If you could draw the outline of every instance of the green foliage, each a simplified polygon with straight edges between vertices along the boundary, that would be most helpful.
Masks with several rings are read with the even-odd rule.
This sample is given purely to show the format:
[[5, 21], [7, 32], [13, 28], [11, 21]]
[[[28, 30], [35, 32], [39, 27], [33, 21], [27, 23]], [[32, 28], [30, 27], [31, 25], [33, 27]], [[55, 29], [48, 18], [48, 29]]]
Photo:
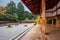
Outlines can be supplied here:
[[39, 16], [40, 18], [40, 15], [36, 15], [35, 18], [36, 20]]
[[27, 11], [25, 11], [25, 17], [31, 20], [34, 19], [36, 19], [36, 16], [31, 13]]
[[24, 7], [20, 1], [17, 6], [17, 8], [20, 13], [23, 12], [24, 12]]
[[56, 18], [52, 18], [54, 19], [51, 18], [49, 19], [47, 19], [47, 23], [50, 24], [52, 24], [52, 20], [54, 25], [55, 23], [56, 25]]
[[18, 21], [18, 17], [16, 16], [11, 15], [7, 15], [8, 21]]
[[25, 20], [25, 17], [24, 8], [21, 2], [19, 2], [17, 6], [17, 13], [19, 20]]
[[8, 26], [7, 28], [11, 28], [13, 26], [9, 25]]
[[1, 13], [0, 14], [0, 21], [7, 21], [7, 20], [6, 16]]
[[19, 17], [15, 16], [8, 14], [4, 14], [0, 13], [0, 21], [18, 21], [18, 18]]
[[50, 18], [51, 19], [47, 19], [47, 23], [50, 24], [52, 24], [52, 19]]
[[11, 2], [7, 4], [6, 9], [7, 13], [14, 15], [14, 14], [16, 11], [16, 6], [14, 2], [13, 1], [9, 1]]
[[12, 21], [25, 20], [27, 17], [29, 20], [36, 19], [36, 16], [29, 12], [24, 10], [24, 7], [20, 1], [17, 5], [17, 8], [16, 5], [13, 1], [10, 1], [10, 4], [9, 2], [5, 8], [6, 10], [6, 14], [4, 14], [0, 13], [0, 21]]
[[56, 24], [56, 18], [53, 18], [53, 24]]

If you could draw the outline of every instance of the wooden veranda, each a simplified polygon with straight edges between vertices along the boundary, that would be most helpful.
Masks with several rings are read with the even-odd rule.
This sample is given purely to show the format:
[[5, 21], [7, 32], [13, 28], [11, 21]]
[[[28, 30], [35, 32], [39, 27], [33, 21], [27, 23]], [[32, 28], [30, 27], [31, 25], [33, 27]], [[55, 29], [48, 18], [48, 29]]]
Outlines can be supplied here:
[[[56, 29], [58, 30], [60, 27], [59, 28], [60, 24], [60, 0], [22, 0], [23, 3], [29, 8], [32, 13], [36, 15], [37, 14], [39, 14], [41, 17], [40, 22], [41, 28], [41, 32], [44, 36], [46, 33], [46, 28], [47, 22], [46, 24], [46, 19], [52, 18], [52, 26], [54, 29], [53, 24], [53, 18], [56, 17]], [[45, 39], [44, 38], [44, 40], [45, 40]]]

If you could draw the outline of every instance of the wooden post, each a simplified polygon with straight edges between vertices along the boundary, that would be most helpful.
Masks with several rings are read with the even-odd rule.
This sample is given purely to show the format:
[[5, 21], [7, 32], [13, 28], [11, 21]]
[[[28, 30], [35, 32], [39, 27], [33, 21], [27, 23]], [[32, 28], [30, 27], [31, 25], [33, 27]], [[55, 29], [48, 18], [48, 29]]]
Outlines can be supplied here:
[[56, 30], [58, 30], [58, 25], [57, 14], [56, 17]]
[[42, 7], [42, 11], [41, 18], [42, 16], [41, 22], [42, 28], [42, 32], [45, 36], [46, 32], [46, 28], [45, 30], [46, 26], [46, 10], [45, 12], [46, 6], [46, 0], [42, 0], [42, 4], [41, 7], [42, 5], [41, 9]]
[[[56, 28], [58, 31], [58, 21], [57, 14], [57, 10], [56, 11]], [[57, 5], [56, 4], [56, 9], [57, 9]]]
[[52, 29], [54, 29], [54, 27], [53, 24], [54, 26], [53, 21], [53, 16], [52, 18]]
[[42, 0], [41, 6], [41, 10], [42, 12], [40, 21], [41, 25], [41, 30], [42, 36], [42, 40], [47, 40], [46, 36], [45, 38], [46, 30], [46, 9], [45, 11], [46, 7], [46, 0]]

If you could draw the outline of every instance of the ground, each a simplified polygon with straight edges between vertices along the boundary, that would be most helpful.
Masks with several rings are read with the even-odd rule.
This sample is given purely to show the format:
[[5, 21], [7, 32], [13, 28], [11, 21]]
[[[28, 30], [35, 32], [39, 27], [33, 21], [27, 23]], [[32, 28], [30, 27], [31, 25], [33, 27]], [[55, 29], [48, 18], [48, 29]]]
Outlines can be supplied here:
[[[40, 27], [41, 26], [36, 26], [32, 29], [25, 35], [21, 38], [19, 39], [22, 40], [41, 40]], [[47, 35], [45, 35], [47, 39], [48, 40], [60, 40], [60, 30], [56, 30], [55, 26], [52, 27], [52, 25], [47, 25], [46, 28], [47, 26], [46, 30], [48, 31], [45, 31], [49, 34]]]

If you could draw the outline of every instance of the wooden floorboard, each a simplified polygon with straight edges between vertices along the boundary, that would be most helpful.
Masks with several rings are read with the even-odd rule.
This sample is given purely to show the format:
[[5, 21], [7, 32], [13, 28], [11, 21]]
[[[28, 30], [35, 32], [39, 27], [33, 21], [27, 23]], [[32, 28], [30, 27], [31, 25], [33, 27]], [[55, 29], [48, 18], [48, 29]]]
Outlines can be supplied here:
[[[37, 27], [37, 25], [32, 29], [27, 33], [27, 34], [23, 36], [20, 40], [41, 40], [41, 38], [40, 35], [41, 37], [40, 30], [40, 26], [38, 25]], [[46, 27], [48, 28], [46, 29], [48, 34], [49, 35], [46, 35], [47, 40], [60, 40], [60, 30], [56, 30], [54, 27], [53, 29], [51, 25], [50, 25]]]

